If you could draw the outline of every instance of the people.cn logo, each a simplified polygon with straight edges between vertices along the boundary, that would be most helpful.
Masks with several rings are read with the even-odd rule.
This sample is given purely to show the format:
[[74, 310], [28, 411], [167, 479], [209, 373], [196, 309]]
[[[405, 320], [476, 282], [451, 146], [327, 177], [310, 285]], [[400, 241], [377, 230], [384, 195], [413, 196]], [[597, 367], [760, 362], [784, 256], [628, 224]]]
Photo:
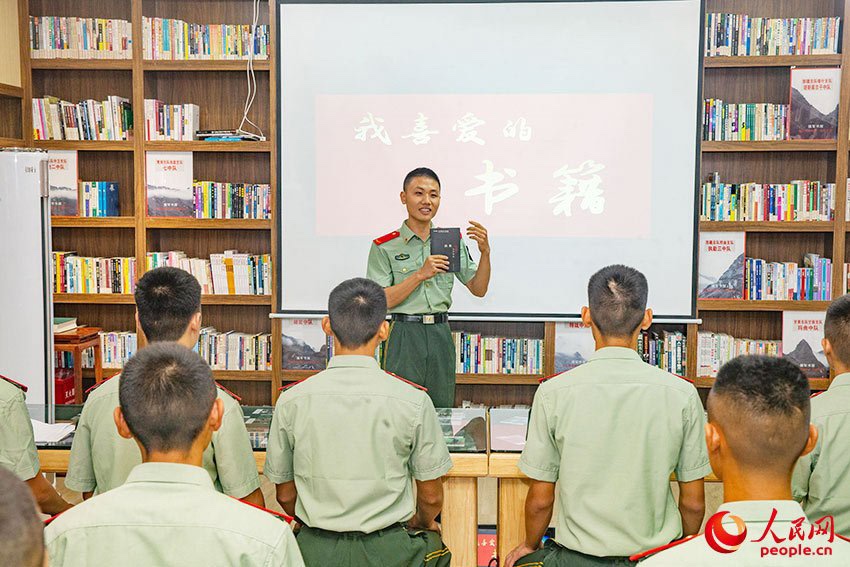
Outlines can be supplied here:
[[[714, 551], [725, 554], [731, 553], [740, 548], [746, 538], [747, 532], [747, 528], [744, 522], [740, 517], [730, 514], [726, 511], [722, 511], [713, 515], [707, 522], [705, 532], [705, 538], [707, 543]], [[728, 515], [729, 519], [733, 521], [737, 529], [737, 533], [731, 533], [726, 529], [733, 524], [723, 525], [722, 520]]]

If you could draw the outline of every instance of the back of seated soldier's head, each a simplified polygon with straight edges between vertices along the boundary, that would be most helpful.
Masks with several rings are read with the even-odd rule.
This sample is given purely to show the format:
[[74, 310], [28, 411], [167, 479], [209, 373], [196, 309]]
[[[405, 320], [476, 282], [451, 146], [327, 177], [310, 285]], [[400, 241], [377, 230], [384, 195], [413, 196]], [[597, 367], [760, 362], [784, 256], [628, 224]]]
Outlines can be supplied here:
[[160, 267], [145, 273], [138, 281], [135, 293], [135, 300], [140, 326], [149, 342], [170, 341], [177, 341], [183, 336], [193, 319], [198, 316], [198, 326], [200, 322], [199, 316], [201, 308], [201, 286], [195, 277], [182, 269], [170, 267]]
[[[588, 285], [589, 318], [601, 335], [609, 337], [630, 337], [643, 326], [646, 318], [651, 316], [646, 309], [648, 290], [648, 284], [645, 276], [636, 269], [622, 265], [612, 265], [601, 269], [591, 276]], [[587, 319], [587, 313], [583, 310], [583, 319]]]
[[329, 326], [338, 343], [345, 348], [356, 348], [367, 344], [377, 336], [382, 340], [385, 336], [387, 325], [386, 320], [387, 304], [385, 291], [380, 285], [371, 280], [363, 278], [353, 278], [339, 284], [330, 293], [328, 304], [328, 320], [323, 321], [323, 326]]
[[796, 365], [784, 358], [748, 355], [737, 357], [722, 366], [708, 397], [707, 405], [709, 422], [706, 438], [713, 469], [722, 478], [723, 464], [731, 459], [738, 470], [780, 476], [789, 475], [799, 457], [812, 449], [817, 437], [816, 429], [810, 427], [810, 390], [808, 380]]
[[0, 565], [20, 567], [41, 567], [46, 564], [43, 529], [43, 524], [38, 515], [35, 502], [28, 486], [5, 468], [0, 467]]
[[850, 370], [850, 295], [843, 295], [831, 303], [826, 313], [824, 328], [824, 350], [830, 362], [830, 366], [840, 366], [842, 372]]
[[[116, 417], [120, 434], [124, 435], [131, 434], [147, 453], [156, 452], [188, 452], [199, 438], [211, 435], [220, 422], [220, 405], [210, 367], [194, 352], [176, 343], [157, 343], [139, 350], [137, 354], [127, 362], [122, 372], [119, 388], [120, 413]], [[129, 431], [123, 431], [120, 416], [123, 421]]]

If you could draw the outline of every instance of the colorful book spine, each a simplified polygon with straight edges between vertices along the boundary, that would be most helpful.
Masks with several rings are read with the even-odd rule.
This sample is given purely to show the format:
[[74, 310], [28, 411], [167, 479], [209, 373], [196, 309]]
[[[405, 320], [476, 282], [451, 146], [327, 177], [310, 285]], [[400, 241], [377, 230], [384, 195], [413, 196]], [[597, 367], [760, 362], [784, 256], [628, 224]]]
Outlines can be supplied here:
[[261, 371], [268, 371], [272, 369], [271, 352], [271, 335], [266, 333], [250, 334], [233, 331], [219, 332], [213, 327], [201, 328], [197, 350], [200, 355], [210, 366], [214, 370]]
[[117, 96], [108, 96], [106, 101], [98, 101], [91, 99], [73, 103], [50, 96], [32, 99], [33, 136], [35, 140], [74, 140], [115, 141], [130, 140], [133, 124], [132, 110], [129, 99]]
[[756, 355], [781, 356], [782, 350], [782, 340], [768, 340], [741, 338], [736, 338], [728, 334], [708, 332], [699, 332], [697, 343], [697, 375], [701, 377], [716, 377], [721, 366], [735, 357], [742, 355]]
[[823, 17], [773, 18], [755, 17], [744, 14], [716, 13], [708, 13], [705, 19], [705, 41], [704, 52], [707, 57], [720, 56], [772, 56], [838, 54], [841, 17]]
[[36, 59], [132, 59], [132, 26], [129, 21], [116, 19], [44, 16], [29, 16], [31, 58]]
[[454, 332], [453, 337], [456, 348], [456, 372], [464, 374], [543, 374], [543, 339], [487, 337], [474, 333]]
[[786, 184], [771, 184], [749, 183], [735, 184], [712, 182], [703, 184], [701, 189], [700, 212], [700, 221], [833, 221], [836, 184], [817, 181], [796, 180]]
[[271, 192], [269, 184], [252, 184], [206, 181], [194, 181], [193, 188], [195, 218], [214, 219], [271, 219]]
[[244, 24], [193, 24], [177, 19], [155, 18], [143, 17], [143, 57], [147, 60], [246, 60], [253, 55], [253, 59], [264, 60], [269, 59], [269, 26], [264, 24], [254, 27]]
[[745, 269], [745, 300], [768, 300], [777, 301], [788, 300], [811, 301], [828, 301], [832, 299], [831, 287], [833, 266], [830, 259], [821, 257], [817, 254], [807, 253], [802, 265], [792, 262], [769, 262], [763, 259], [747, 258]]
[[220, 254], [212, 254], [209, 259], [189, 258], [183, 251], [157, 252], [149, 252], [146, 256], [146, 269], [150, 270], [163, 266], [178, 267], [190, 273], [198, 279], [204, 294], [229, 295], [271, 295], [271, 284], [272, 266], [270, 254], [254, 255], [231, 250]]
[[704, 100], [702, 127], [704, 141], [776, 141], [788, 139], [788, 104], [758, 103], [726, 103], [719, 99], [708, 99]]
[[678, 331], [662, 331], [661, 334], [651, 330], [645, 330], [640, 333], [636, 350], [646, 363], [676, 375], [684, 376], [687, 368], [687, 343], [685, 335]]
[[119, 193], [119, 187], [118, 183], [109, 181], [84, 181], [79, 183], [80, 198], [80, 212], [82, 217], [109, 217], [120, 216]]
[[118, 257], [110, 258], [78, 256], [75, 252], [53, 252], [52, 261], [55, 293], [106, 294], [129, 294], [135, 292], [136, 270], [136, 262], [134, 257]]
[[196, 133], [199, 128], [200, 111], [197, 104], [180, 104], [170, 105], [155, 99], [145, 99], [144, 103], [145, 127], [145, 139], [149, 141], [191, 141], [196, 139]]

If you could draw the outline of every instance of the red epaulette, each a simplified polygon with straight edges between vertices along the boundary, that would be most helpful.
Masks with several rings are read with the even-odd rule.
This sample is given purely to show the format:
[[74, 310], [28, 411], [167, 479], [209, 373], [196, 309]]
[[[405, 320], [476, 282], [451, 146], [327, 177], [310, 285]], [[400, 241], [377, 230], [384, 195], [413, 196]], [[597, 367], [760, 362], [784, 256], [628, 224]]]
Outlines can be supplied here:
[[678, 540], [674, 541], [665, 545], [636, 554], [629, 557], [629, 561], [638, 561], [650, 556], [674, 547], [698, 537], [702, 535], [691, 535]]
[[231, 496], [235, 500], [241, 503], [270, 514], [279, 518], [291, 524], [295, 518], [279, 512], [242, 500]]
[[86, 390], [85, 389], [85, 394], [88, 394], [109, 380], [115, 377], [120, 375], [120, 373], [105, 378], [100, 382], [95, 384]]
[[216, 386], [232, 397], [238, 402], [241, 402], [242, 398], [237, 395], [231, 391], [220, 384], [219, 382], [215, 382]]
[[394, 231], [373, 240], [375, 245], [381, 245], [387, 242], [391, 241], [400, 236], [400, 231]]
[[395, 374], [388, 371], [384, 371], [389, 375], [401, 381], [418, 389], [426, 392], [428, 391], [426, 387], [417, 384]]
[[558, 373], [544, 377], [540, 378], [538, 381], [539, 385], [553, 378], [562, 374], [564, 373], [562, 372]]
[[816, 392], [811, 395], [810, 398], [814, 398], [822, 394], [828, 390], [822, 390], [817, 392]]
[[47, 526], [60, 516], [66, 511], [61, 512], [50, 517], [44, 520], [43, 523], [44, 526]]
[[674, 376], [692, 384], [694, 384], [694, 380], [686, 377], [684, 376], [678, 375], [674, 373], [670, 373]]
[[300, 380], [294, 381], [284, 385], [279, 388], [279, 392], [281, 392], [301, 383], [313, 377], [314, 375], [313, 376], [309, 376]]
[[5, 376], [1, 375], [0, 374], [0, 379], [2, 379], [15, 386], [22, 390], [25, 394], [27, 392], [28, 388], [28, 387], [9, 378]]

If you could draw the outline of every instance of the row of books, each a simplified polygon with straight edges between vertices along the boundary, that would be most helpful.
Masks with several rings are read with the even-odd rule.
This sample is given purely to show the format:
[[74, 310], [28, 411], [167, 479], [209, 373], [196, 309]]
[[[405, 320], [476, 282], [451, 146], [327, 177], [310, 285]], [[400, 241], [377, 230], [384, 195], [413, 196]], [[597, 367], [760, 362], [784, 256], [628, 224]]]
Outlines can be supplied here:
[[685, 376], [687, 365], [687, 359], [686, 336], [680, 331], [662, 331], [661, 334], [651, 330], [642, 330], [638, 338], [637, 351], [646, 363], [671, 373], [681, 376]]
[[[103, 331], [98, 333], [101, 341], [100, 345], [102, 365], [103, 368], [123, 368], [125, 364], [138, 351], [138, 342], [137, 333], [132, 331]], [[91, 348], [83, 351], [82, 363], [84, 368], [94, 368], [94, 350]]]
[[114, 294], [129, 294], [135, 292], [136, 272], [136, 262], [134, 257], [115, 257], [111, 258], [78, 256], [76, 252], [66, 252], [61, 251], [52, 253], [52, 273], [54, 281], [54, 293]]
[[197, 349], [202, 358], [204, 358], [213, 370], [264, 371], [272, 370], [272, 358], [271, 335], [262, 333], [254, 334], [242, 333], [234, 331], [220, 332], [212, 327], [206, 327], [201, 330]]
[[766, 340], [743, 338], [737, 338], [724, 333], [700, 332], [698, 334], [697, 348], [697, 376], [704, 377], [716, 377], [720, 367], [732, 359], [740, 355], [757, 355], [780, 356], [782, 352], [782, 341], [776, 340]]
[[452, 332], [456, 350], [456, 373], [485, 374], [543, 374], [543, 339], [486, 337], [476, 333]]
[[107, 100], [101, 101], [90, 99], [75, 103], [65, 101], [53, 96], [32, 99], [33, 133], [34, 140], [101, 140], [112, 141], [129, 140], [133, 129], [133, 115], [129, 99], [118, 96], [108, 96]]
[[180, 268], [192, 274], [200, 283], [203, 294], [228, 295], [271, 295], [271, 279], [272, 269], [270, 254], [254, 255], [233, 250], [228, 250], [221, 253], [211, 254], [209, 259], [189, 258], [184, 251], [150, 252], [146, 254], [146, 269], [150, 270], [163, 266], [168, 266]]
[[840, 34], [840, 17], [825, 17], [775, 18], [753, 17], [745, 14], [709, 13], [705, 19], [705, 55], [709, 57], [716, 56], [768, 56], [833, 54], [838, 53]]
[[828, 301], [832, 299], [831, 285], [832, 277], [832, 263], [830, 259], [821, 257], [817, 254], [806, 253], [803, 266], [793, 262], [769, 262], [763, 259], [747, 258], [745, 268], [745, 289], [744, 299], [753, 300], [785, 300]]
[[194, 205], [193, 217], [197, 218], [210, 219], [271, 219], [271, 190], [269, 184], [253, 184], [207, 181], [194, 181], [192, 186]]
[[81, 59], [132, 59], [132, 24], [127, 20], [92, 18], [44, 16], [29, 16], [31, 58], [36, 59], [68, 58]]
[[120, 216], [119, 195], [119, 186], [117, 182], [105, 181], [84, 181], [79, 183], [79, 194], [81, 198], [79, 209], [80, 216], [87, 217], [107, 217]]
[[719, 99], [707, 99], [704, 101], [702, 126], [703, 132], [703, 140], [710, 141], [768, 141], [785, 140], [788, 136], [787, 127], [788, 105], [767, 103], [727, 103]]
[[705, 221], [831, 221], [834, 217], [835, 184], [817, 181], [795, 180], [785, 184], [742, 183], [738, 184], [715, 182], [707, 182], [701, 187], [700, 220]]
[[143, 58], [151, 60], [231, 60], [248, 59], [253, 52], [253, 59], [269, 59], [269, 26], [264, 24], [252, 29], [252, 25], [206, 24], [196, 24], [177, 19], [153, 18], [143, 17]]
[[199, 128], [199, 122], [200, 112], [197, 104], [168, 104], [156, 99], [145, 99], [144, 103], [145, 111], [145, 139], [149, 141], [191, 141], [196, 139], [196, 133]]

